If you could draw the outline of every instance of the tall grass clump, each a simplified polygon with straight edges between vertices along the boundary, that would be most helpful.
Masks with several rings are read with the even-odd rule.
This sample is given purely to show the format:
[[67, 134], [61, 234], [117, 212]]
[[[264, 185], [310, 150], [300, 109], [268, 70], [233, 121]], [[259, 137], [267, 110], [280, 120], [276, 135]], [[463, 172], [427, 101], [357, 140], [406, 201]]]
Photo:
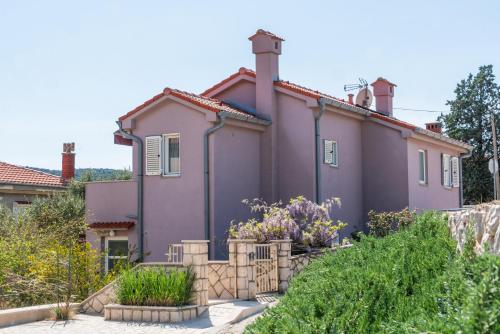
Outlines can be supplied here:
[[276, 307], [269, 310], [253, 324], [246, 329], [246, 333], [465, 333], [500, 333], [500, 258], [493, 255], [476, 256], [471, 250], [461, 255], [456, 252], [456, 243], [449, 235], [445, 215], [430, 212], [417, 217], [414, 223], [382, 238], [371, 236], [364, 237], [352, 247], [329, 254], [315, 261], [292, 280], [289, 290]]
[[195, 275], [190, 266], [184, 271], [177, 270], [167, 271], [164, 268], [154, 267], [135, 270], [126, 270], [122, 272], [117, 282], [117, 298], [119, 303], [123, 305], [152, 306], [178, 306], [190, 304], [192, 298]]

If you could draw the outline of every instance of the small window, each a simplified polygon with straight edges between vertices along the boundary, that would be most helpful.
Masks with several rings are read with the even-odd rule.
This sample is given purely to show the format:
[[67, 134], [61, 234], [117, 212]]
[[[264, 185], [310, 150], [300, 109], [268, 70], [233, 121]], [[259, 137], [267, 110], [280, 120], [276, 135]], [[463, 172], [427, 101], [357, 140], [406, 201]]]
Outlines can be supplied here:
[[419, 183], [422, 184], [427, 184], [427, 152], [424, 150], [420, 150], [418, 151], [419, 159]]
[[106, 271], [112, 270], [118, 262], [123, 261], [121, 262], [127, 261], [128, 255], [128, 241], [127, 237], [108, 237], [106, 240], [106, 259], [105, 263]]
[[164, 151], [163, 158], [164, 156], [163, 166], [164, 166], [163, 170], [165, 175], [176, 175], [180, 174], [180, 134], [167, 134], [163, 136], [163, 147]]
[[443, 186], [448, 188], [452, 187], [452, 183], [451, 162], [451, 156], [447, 154], [442, 154], [442, 181]]
[[334, 167], [338, 167], [338, 145], [336, 141], [330, 140], [324, 140], [324, 163]]
[[278, 42], [275, 42], [275, 49], [277, 50], [279, 45]]

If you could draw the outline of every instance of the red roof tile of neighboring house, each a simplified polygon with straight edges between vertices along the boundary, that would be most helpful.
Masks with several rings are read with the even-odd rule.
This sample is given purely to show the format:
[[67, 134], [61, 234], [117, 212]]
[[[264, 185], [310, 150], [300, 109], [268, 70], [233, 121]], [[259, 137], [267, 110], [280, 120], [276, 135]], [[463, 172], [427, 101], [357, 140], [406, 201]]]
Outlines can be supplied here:
[[17, 184], [36, 185], [57, 187], [61, 187], [66, 186], [61, 177], [28, 168], [10, 164], [4, 162], [0, 162], [0, 183]]
[[90, 228], [97, 229], [128, 229], [134, 226], [135, 222], [131, 221], [118, 221], [116, 222], [96, 222], [89, 224]]
[[131, 116], [165, 96], [172, 96], [183, 100], [203, 108], [217, 113], [220, 112], [226, 112], [232, 115], [242, 117], [249, 119], [259, 119], [254, 115], [252, 115], [242, 110], [240, 110], [219, 100], [183, 91], [169, 88], [165, 88], [163, 92], [156, 95], [139, 106], [119, 118], [120, 122], [121, 121]]

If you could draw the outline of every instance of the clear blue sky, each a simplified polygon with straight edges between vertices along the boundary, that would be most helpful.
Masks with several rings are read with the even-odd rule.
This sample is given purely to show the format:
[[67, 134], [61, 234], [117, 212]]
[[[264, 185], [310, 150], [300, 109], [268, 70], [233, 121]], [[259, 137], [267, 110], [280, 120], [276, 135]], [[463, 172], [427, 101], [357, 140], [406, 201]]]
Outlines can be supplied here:
[[[60, 156], [63, 141], [76, 141], [77, 167], [102, 167], [123, 168], [131, 165], [130, 148], [113, 144], [114, 120], [168, 86], [198, 93], [237, 70], [240, 66], [254, 68], [254, 58], [247, 38], [258, 28], [267, 29], [285, 38], [280, 64], [280, 77], [285, 79], [344, 98], [343, 84], [356, 82], [359, 76], [370, 81], [381, 75], [397, 84], [394, 106], [419, 109], [447, 110], [444, 102], [452, 97], [457, 82], [484, 64], [493, 64], [496, 75], [500, 77], [500, 1], [176, 1], [0, 1], [0, 161], [50, 168], [60, 168]], [[436, 118], [437, 114], [409, 111], [396, 111], [396, 117], [421, 125]]]

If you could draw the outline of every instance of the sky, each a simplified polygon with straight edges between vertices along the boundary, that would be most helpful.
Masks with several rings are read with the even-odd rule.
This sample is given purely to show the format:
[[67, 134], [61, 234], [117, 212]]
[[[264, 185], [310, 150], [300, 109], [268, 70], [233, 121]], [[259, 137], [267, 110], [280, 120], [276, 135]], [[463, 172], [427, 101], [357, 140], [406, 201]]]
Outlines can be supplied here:
[[[493, 64], [495, 73], [500, 83], [500, 1], [303, 1], [177, 1], [34, 1], [18, 1], [0, 0], [0, 161], [22, 165], [59, 169], [63, 142], [76, 142], [76, 167], [81, 168], [129, 168], [131, 164], [131, 148], [112, 144], [116, 118], [168, 87], [199, 93], [243, 67], [255, 68], [249, 38], [259, 27], [286, 38], [280, 58], [280, 78], [346, 99], [343, 86], [363, 78], [372, 83], [380, 75], [397, 84], [394, 100], [394, 107], [447, 111], [446, 101], [453, 98], [456, 84], [482, 65]], [[439, 113], [395, 110], [395, 117], [423, 126], [427, 122], [435, 120]]]

